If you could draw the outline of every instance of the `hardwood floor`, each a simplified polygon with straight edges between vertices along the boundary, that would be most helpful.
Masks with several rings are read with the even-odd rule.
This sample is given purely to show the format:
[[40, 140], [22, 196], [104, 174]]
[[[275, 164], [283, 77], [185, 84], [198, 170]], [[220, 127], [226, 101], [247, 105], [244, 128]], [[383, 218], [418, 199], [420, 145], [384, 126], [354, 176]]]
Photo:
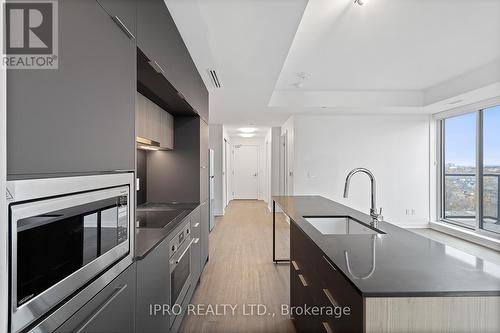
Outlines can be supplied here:
[[[276, 265], [272, 263], [272, 215], [263, 201], [247, 200], [233, 200], [227, 208], [225, 216], [216, 218], [215, 227], [209, 237], [209, 260], [201, 277], [201, 281], [192, 299], [192, 304], [202, 306], [206, 309], [210, 306], [222, 313], [222, 305], [227, 304], [236, 307], [233, 314], [228, 305], [226, 315], [209, 314], [205, 316], [187, 313], [179, 332], [295, 332], [292, 321], [286, 316], [281, 316], [281, 304], [289, 304], [289, 267], [288, 263]], [[283, 215], [278, 214], [276, 240], [277, 258], [289, 258], [289, 226]], [[264, 315], [249, 314], [251, 304], [263, 304], [268, 312]]]

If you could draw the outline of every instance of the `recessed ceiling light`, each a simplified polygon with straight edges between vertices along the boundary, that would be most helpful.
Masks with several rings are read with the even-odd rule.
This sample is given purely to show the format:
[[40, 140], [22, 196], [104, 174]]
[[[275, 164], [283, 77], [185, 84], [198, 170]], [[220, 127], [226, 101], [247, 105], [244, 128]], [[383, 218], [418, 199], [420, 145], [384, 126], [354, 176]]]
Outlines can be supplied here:
[[250, 138], [255, 136], [255, 134], [247, 133], [244, 133], [240, 134], [240, 136], [246, 138]]
[[243, 133], [252, 133], [256, 131], [257, 131], [257, 129], [252, 127], [246, 127], [244, 128], [240, 128], [239, 131]]
[[368, 3], [370, 1], [368, 0], [354, 0], [354, 3], [356, 3], [360, 6], [362, 6]]

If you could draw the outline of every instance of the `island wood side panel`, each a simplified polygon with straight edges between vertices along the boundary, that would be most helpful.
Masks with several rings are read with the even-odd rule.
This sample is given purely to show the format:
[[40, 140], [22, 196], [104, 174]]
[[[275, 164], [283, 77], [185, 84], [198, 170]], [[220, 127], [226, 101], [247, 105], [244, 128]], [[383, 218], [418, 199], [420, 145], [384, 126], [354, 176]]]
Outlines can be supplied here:
[[377, 332], [398, 333], [413, 332], [417, 333], [426, 332], [500, 332], [500, 297], [492, 296], [488, 297], [420, 297], [398, 298], [365, 298], [365, 333]]

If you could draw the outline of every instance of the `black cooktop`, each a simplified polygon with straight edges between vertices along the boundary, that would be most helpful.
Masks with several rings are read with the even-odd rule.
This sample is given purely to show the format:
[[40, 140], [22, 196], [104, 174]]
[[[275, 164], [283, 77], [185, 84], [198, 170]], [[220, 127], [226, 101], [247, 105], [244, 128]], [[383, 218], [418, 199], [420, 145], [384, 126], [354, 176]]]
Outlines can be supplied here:
[[174, 209], [176, 210], [152, 211], [146, 211], [148, 210], [140, 211], [138, 209], [136, 215], [137, 225], [138, 228], [162, 228], [174, 221], [187, 215], [188, 211], [181, 209]]
[[137, 228], [152, 228], [156, 229], [163, 228], [172, 222], [185, 217], [191, 210], [187, 209], [184, 204], [168, 203], [146, 203], [138, 206], [136, 212]]

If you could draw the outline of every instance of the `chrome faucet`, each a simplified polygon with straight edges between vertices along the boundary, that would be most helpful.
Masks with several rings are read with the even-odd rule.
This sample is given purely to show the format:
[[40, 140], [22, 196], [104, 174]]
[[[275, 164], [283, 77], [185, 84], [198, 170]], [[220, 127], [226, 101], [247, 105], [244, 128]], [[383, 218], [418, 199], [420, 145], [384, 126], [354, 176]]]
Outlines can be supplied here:
[[377, 213], [376, 202], [376, 181], [374, 176], [372, 172], [365, 168], [355, 168], [349, 172], [346, 178], [343, 197], [347, 198], [348, 196], [350, 181], [353, 175], [360, 172], [367, 174], [370, 179], [371, 183], [371, 202], [370, 215], [372, 219], [371, 226], [377, 228], [378, 222], [383, 220], [382, 211], [382, 207]]

